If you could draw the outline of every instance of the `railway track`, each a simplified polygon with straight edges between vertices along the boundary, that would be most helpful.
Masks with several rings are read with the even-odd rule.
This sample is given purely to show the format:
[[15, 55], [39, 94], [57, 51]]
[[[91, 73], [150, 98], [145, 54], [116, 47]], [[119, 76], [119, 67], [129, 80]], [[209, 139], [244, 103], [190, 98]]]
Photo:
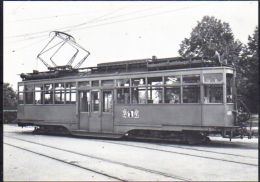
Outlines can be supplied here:
[[[210, 153], [214, 154], [218, 154], [230, 156], [239, 157], [243, 157], [253, 159], [259, 159], [256, 157], [248, 156], [244, 155], [228, 153], [224, 152], [219, 152], [202, 149], [198, 149], [184, 146], [178, 146], [174, 145], [174, 146], [166, 144], [159, 143], [155, 141], [155, 143], [152, 143], [160, 146], [162, 146], [174, 148], [185, 149], [195, 151]], [[102, 142], [109, 143], [124, 145], [133, 146], [133, 147], [137, 147], [139, 146], [128, 144], [124, 144], [117, 142], [106, 140], [101, 140]], [[143, 140], [122, 140], [125, 141], [130, 142], [132, 141], [137, 142], [135, 141], [139, 142]], [[68, 136], [66, 135], [59, 135], [55, 134], [54, 136]], [[39, 135], [43, 135], [45, 134], [41, 134]], [[148, 148], [150, 149], [149, 146]], [[8, 133], [7, 131], [6, 133]], [[10, 133], [12, 133], [11, 131]], [[232, 162], [231, 160], [230, 162]]]
[[200, 149], [193, 148], [189, 147], [178, 146], [174, 146], [163, 144], [159, 144], [157, 145], [164, 146], [175, 148], [186, 149], [195, 151], [199, 151], [208, 153], [219, 154], [225, 155], [238, 157], [242, 157], [254, 159], [258, 159], [257, 157], [247, 156], [245, 155], [235, 154], [223, 152], [217, 152], [208, 150]]
[[[139, 148], [151, 150], [163, 152], [184, 155], [201, 158], [215, 160], [220, 161], [233, 163], [252, 166], [258, 167], [258, 165], [256, 164], [245, 162], [240, 162], [232, 160], [218, 158], [205, 156], [192, 154], [185, 153], [173, 151], [161, 149], [158, 149], [150, 147], [140, 146], [132, 144], [121, 143], [117, 142], [107, 141], [101, 140], [106, 143], [110, 143], [114, 144], [127, 146]], [[243, 157], [253, 159], [259, 159], [254, 157], [241, 155], [233, 154], [218, 152], [211, 151], [199, 149], [196, 149], [188, 147], [170, 146], [162, 144], [157, 144], [157, 145], [170, 147], [173, 148], [177, 148], [190, 150], [204, 152], [215, 154], [219, 154], [238, 157]]]
[[51, 159], [67, 164], [73, 166], [89, 171], [108, 177], [112, 179], [122, 181], [126, 181], [122, 179], [105, 173], [100, 172], [96, 170], [91, 169], [77, 164], [72, 162], [69, 162], [65, 160], [60, 159], [53, 157], [37, 152], [21, 147], [11, 144], [4, 142], [5, 146], [6, 145], [20, 149], [34, 154], [46, 157], [50, 159]]
[[[238, 157], [242, 157], [254, 159], [259, 159], [256, 157], [248, 156], [244, 155], [229, 153], [223, 152], [219, 152], [202, 149], [198, 149], [184, 146], [171, 145], [159, 143], [152, 143], [160, 146], [162, 146], [174, 148], [186, 149], [194, 151], [199, 151], [209, 153], [218, 154], [232, 156]], [[118, 142], [112, 142], [116, 144]], [[104, 142], [106, 142], [105, 140]]]
[[[191, 181], [191, 179], [186, 178], [176, 175], [171, 174], [150, 169], [139, 166], [129, 164], [121, 162], [111, 160], [104, 158], [82, 153], [77, 152], [70, 150], [64, 149], [57, 147], [27, 140], [22, 139], [15, 137], [8, 136], [4, 136], [4, 137], [13, 139], [21, 141], [40, 146], [47, 148], [54, 149], [60, 151], [85, 157], [102, 161], [122, 166], [128, 168], [145, 172], [169, 178], [172, 180]], [[62, 160], [58, 158], [54, 157], [38, 152], [29, 149], [5, 142], [4, 143], [4, 144], [24, 150], [39, 155], [43, 156], [68, 164], [87, 170], [98, 173], [111, 178], [122, 181], [128, 181], [128, 180], [102, 172], [97, 171], [80, 165], [66, 161], [67, 160]]]

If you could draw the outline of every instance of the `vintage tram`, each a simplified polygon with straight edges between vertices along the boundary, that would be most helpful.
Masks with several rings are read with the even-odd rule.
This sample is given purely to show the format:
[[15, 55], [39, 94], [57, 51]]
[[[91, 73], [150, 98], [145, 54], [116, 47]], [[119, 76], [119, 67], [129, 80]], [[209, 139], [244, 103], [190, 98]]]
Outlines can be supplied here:
[[204, 140], [209, 133], [220, 133], [224, 136], [232, 137], [232, 133], [241, 126], [237, 119], [236, 90], [235, 81], [236, 73], [233, 67], [225, 65], [216, 65], [215, 61], [203, 58], [184, 59], [180, 57], [168, 58], [159, 58], [154, 57], [150, 59], [145, 59], [105, 63], [99, 64], [95, 67], [75, 69], [69, 66], [58, 66], [45, 72], [35, 72], [21, 75], [23, 81], [18, 83], [18, 126], [25, 126], [31, 125], [43, 130], [47, 129], [56, 132], [65, 129], [74, 135], [79, 135], [101, 137], [119, 138], [124, 136], [142, 138], [180, 139], [185, 141]]

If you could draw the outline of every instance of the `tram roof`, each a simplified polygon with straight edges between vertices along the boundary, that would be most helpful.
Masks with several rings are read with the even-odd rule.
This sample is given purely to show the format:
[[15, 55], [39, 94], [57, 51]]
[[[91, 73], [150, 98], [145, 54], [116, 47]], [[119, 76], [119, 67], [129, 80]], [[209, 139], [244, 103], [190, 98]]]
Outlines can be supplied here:
[[[44, 72], [40, 72], [34, 71], [33, 73], [21, 74], [21, 78], [24, 80], [37, 80], [44, 79], [57, 78], [71, 76], [77, 76], [82, 75], [82, 73], [94, 74], [121, 73], [129, 73], [149, 71], [172, 70], [185, 69], [209, 67], [220, 66], [216, 61], [204, 58], [196, 58], [186, 59], [181, 57], [177, 57], [161, 58], [159, 59], [154, 56], [152, 58], [121, 61], [102, 63], [98, 64], [97, 67], [89, 67], [76, 69], [64, 70], [57, 70], [53, 69], [50, 71]], [[228, 66], [227, 64], [223, 66]]]

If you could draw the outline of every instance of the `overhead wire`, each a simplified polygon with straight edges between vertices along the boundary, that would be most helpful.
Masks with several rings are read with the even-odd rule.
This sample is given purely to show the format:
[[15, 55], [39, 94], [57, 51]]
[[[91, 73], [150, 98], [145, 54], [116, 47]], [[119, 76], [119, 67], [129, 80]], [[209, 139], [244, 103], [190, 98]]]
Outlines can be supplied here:
[[[159, 8], [157, 7], [149, 7], [151, 8], [147, 8], [139, 10], [132, 11], [124, 14], [122, 14], [115, 16], [104, 18], [97, 21], [100, 22], [112, 19], [118, 18], [129, 15], [130, 13], [131, 15], [139, 12], [144, 12], [148, 10], [155, 9]], [[89, 23], [90, 22], [83, 22], [83, 23], [71, 26], [73, 28], [83, 26]]]
[[45, 36], [45, 38], [35, 41], [29, 44], [25, 44], [27, 45], [21, 47], [15, 48], [12, 52], [14, 51], [15, 52], [25, 49], [32, 46], [32, 45], [39, 44], [37, 43], [41, 42], [47, 38]]
[[[194, 6], [190, 6], [186, 7], [177, 9], [160, 12], [147, 15], [139, 16], [131, 18], [124, 19], [111, 22], [108, 22], [100, 24], [92, 25], [88, 26], [84, 26], [82, 25], [87, 25], [87, 23], [104, 21], [112, 19], [118, 18], [128, 15], [134, 12], [129, 12], [124, 14], [118, 15], [120, 16], [115, 16], [104, 18], [105, 16], [113, 14], [113, 12], [107, 13], [101, 16], [99, 16], [93, 19], [83, 23], [71, 26], [67, 26], [62, 28], [63, 29], [69, 27], [71, 28], [66, 30], [63, 32], [67, 32], [74, 31], [84, 29], [97, 27], [106, 25], [111, 24], [119, 23], [121, 22], [125, 22], [133, 20], [140, 19], [153, 16], [160, 15], [164, 14], [171, 13], [182, 10], [187, 9], [194, 8]], [[34, 39], [42, 37], [44, 37], [47, 35], [40, 35], [33, 37], [29, 37], [25, 39], [21, 40], [22, 41]], [[133, 11], [136, 13], [136, 12], [145, 11], [149, 9], [155, 9], [153, 8], [145, 8], [147, 9]], [[41, 32], [47, 33], [47, 31], [43, 31]], [[36, 43], [40, 42], [41, 41], [37, 41]], [[119, 9], [122, 10], [122, 8]], [[27, 46], [22, 47], [23, 48]], [[198, 7], [197, 5], [196, 7]], [[72, 28], [73, 26], [73, 30]], [[39, 33], [38, 31], [37, 33]]]
[[[65, 29], [74, 28], [79, 26], [83, 26], [90, 23], [94, 23], [96, 22], [103, 21], [107, 20], [122, 17], [131, 14], [135, 14], [139, 12], [142, 12], [153, 9], [157, 9], [158, 8], [162, 6], [160, 6], [147, 8], [139, 10], [132, 11], [127, 13], [116, 16], [109, 17], [107, 18], [102, 18], [115, 13], [124, 9], [129, 6], [125, 6], [127, 7], [121, 7], [116, 10], [97, 17], [82, 23], [68, 26], [54, 29], [56, 30], [60, 30], [61, 31]], [[52, 31], [53, 31], [53, 29], [51, 30], [46, 30], [38, 32], [22, 34], [13, 36], [8, 36], [5, 38], [13, 38], [26, 37], [31, 36], [35, 34], [37, 35], [38, 34], [46, 33]]]
[[[34, 35], [36, 35], [49, 32], [52, 31], [53, 31], [53, 29], [51, 30], [47, 30], [31, 33], [22, 34], [18, 35], [4, 37], [7, 38], [13, 38], [26, 37]], [[124, 9], [125, 8], [127, 7], [121, 7], [117, 9], [112, 11], [113, 12], [106, 13], [100, 16], [99, 16], [87, 21], [88, 22], [83, 22], [86, 23], [90, 23], [98, 20], [99, 19], [104, 17], [110, 14], [113, 14]], [[74, 26], [81, 25], [79, 24], [75, 25], [72, 25], [60, 28], [56, 28], [55, 30], [60, 30], [68, 28], [72, 28]]]
[[109, 22], [101, 24], [100, 24], [89, 26], [79, 28], [69, 29], [64, 32], [67, 32], [83, 29], [97, 27], [105, 25], [113, 24], [118, 23], [125, 22], [133, 20], [145, 18], [153, 16], [161, 15], [164, 14], [171, 13], [182, 10], [186, 9], [195, 8], [190, 6], [189, 7], [179, 8], [181, 9], [170, 10], [158, 13], [151, 14], [149, 15], [145, 15], [132, 18], [125, 19], [119, 20], [113, 22]]
[[[158, 8], [158, 6], [156, 7], [152, 7], [139, 10], [132, 11], [124, 14], [122, 14], [119, 16], [115, 16], [108, 18], [102, 18], [105, 17], [108, 15], [110, 15], [116, 13], [116, 11], [110, 12], [92, 19], [86, 22], [84, 22], [80, 24], [69, 26], [64, 27], [56, 30], [62, 30], [66, 28], [70, 28], [84, 25], [88, 23], [95, 23], [95, 21], [97, 22], [120, 17], [135, 13], [142, 12], [149, 10]], [[30, 40], [39, 38], [47, 36], [45, 35], [39, 35], [37, 36], [24, 38], [20, 40], [10, 41], [13, 42], [17, 42]], [[42, 34], [43, 33], [48, 33], [54, 30], [50, 30], [46, 31], [41, 31]], [[126, 8], [127, 6], [126, 7], [122, 7], [117, 10], [120, 11]], [[23, 36], [30, 36], [33, 34], [23, 34]], [[8, 38], [12, 38], [10, 37], [5, 37]], [[40, 32], [36, 32], [39, 33], [41, 33]]]
[[7, 23], [23, 22], [26, 21], [33, 21], [37, 20], [50, 19], [54, 17], [58, 18], [61, 17], [67, 16], [80, 15], [85, 14], [85, 12], [80, 12], [82, 13], [76, 13], [64, 14], [48, 16], [38, 17], [33, 18], [29, 18], [14, 20], [8, 21]]

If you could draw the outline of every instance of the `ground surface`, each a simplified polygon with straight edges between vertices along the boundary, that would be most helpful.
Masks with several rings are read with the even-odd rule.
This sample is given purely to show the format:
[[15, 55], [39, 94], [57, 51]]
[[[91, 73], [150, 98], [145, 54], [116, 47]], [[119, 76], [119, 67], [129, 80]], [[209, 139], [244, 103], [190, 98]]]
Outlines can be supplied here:
[[164, 181], [187, 181], [191, 180], [200, 181], [207, 181], [211, 180], [218, 181], [258, 181], [258, 138], [249, 139], [235, 139], [231, 141], [217, 137], [211, 137], [211, 144], [193, 146], [181, 144], [158, 143], [116, 140], [94, 139], [80, 137], [64, 136], [58, 136], [36, 135], [32, 133], [33, 128], [20, 128], [15, 125], [4, 125], [4, 181], [55, 180], [67, 180], [116, 181], [120, 180], [143, 181], [159, 180]]

